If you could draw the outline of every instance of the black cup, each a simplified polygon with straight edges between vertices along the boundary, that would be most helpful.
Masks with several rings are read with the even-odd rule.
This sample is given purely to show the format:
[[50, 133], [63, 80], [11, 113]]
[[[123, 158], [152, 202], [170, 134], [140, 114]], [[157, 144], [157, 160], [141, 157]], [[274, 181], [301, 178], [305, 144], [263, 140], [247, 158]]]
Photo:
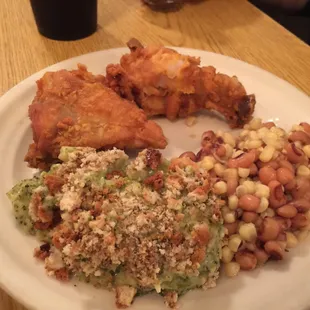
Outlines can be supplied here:
[[88, 36], [95, 32], [97, 28], [97, 0], [30, 0], [38, 30], [44, 36], [56, 40], [77, 40]]

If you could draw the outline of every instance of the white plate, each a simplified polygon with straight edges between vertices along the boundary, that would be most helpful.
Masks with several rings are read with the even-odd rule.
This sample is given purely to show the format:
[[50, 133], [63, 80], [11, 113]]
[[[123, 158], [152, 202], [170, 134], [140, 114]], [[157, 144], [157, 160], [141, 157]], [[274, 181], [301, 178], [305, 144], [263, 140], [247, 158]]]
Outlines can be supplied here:
[[[65, 68], [72, 69], [79, 63], [86, 64], [92, 73], [104, 73], [106, 65], [110, 63], [117, 63], [122, 54], [126, 53], [128, 49], [113, 49], [80, 56], [54, 65], [35, 74], [14, 87], [0, 99], [0, 170], [1, 174], [0, 243], [0, 284], [13, 296], [29, 307], [42, 310], [104, 310], [115, 309], [113, 294], [104, 290], [95, 289], [90, 286], [78, 283], [76, 288], [71, 284], [62, 284], [46, 276], [42, 264], [37, 263], [32, 256], [33, 248], [38, 244], [33, 238], [25, 236], [16, 228], [10, 203], [4, 194], [19, 180], [32, 175], [33, 171], [27, 168], [22, 159], [31, 140], [30, 122], [27, 117], [27, 110], [36, 92], [35, 81], [47, 71], [53, 71]], [[198, 290], [189, 293], [179, 301], [181, 309], [255, 310], [260, 309], [304, 310], [310, 303], [309, 273], [310, 267], [310, 247], [304, 244], [289, 254], [284, 262], [270, 263], [262, 269], [244, 273], [232, 280], [222, 278], [218, 283], [218, 287], [206, 292]], [[181, 53], [201, 57], [202, 65], [212, 65], [222, 72], [232, 75], [237, 75], [249, 93], [255, 93], [257, 100], [255, 115], [267, 120], [274, 120], [278, 124], [287, 128], [292, 124], [302, 121], [310, 121], [310, 101], [308, 97], [286, 82], [258, 68], [231, 58], [207, 52], [189, 49], [177, 48]], [[199, 144], [199, 138], [202, 132], [208, 129], [229, 129], [224, 122], [212, 116], [203, 115], [196, 126], [189, 128], [185, 126], [183, 120], [173, 123], [163, 119], [158, 120], [169, 140], [169, 145], [165, 151], [165, 155], [170, 157], [184, 151], [196, 149]], [[153, 294], [136, 299], [132, 309], [143, 310], [164, 309], [162, 297]]]

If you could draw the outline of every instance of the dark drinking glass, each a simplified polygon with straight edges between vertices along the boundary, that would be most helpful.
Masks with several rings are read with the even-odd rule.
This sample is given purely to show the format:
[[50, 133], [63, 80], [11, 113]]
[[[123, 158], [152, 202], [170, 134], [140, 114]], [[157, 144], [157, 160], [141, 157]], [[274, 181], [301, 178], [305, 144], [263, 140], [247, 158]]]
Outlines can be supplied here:
[[180, 9], [184, 3], [184, 0], [143, 0], [143, 2], [149, 6], [150, 6], [151, 9], [158, 11], [174, 11]]
[[77, 40], [88, 36], [95, 32], [97, 28], [97, 0], [30, 0], [38, 30], [43, 36], [57, 40]]

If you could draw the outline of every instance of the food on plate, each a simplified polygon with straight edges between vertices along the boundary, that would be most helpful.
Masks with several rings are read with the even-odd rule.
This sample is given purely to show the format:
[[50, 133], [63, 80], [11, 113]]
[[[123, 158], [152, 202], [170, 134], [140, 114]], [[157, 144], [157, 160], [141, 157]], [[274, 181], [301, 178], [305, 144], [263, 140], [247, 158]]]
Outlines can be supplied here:
[[152, 149], [147, 149], [139, 153], [138, 157], [131, 162], [123, 151], [116, 149], [96, 152], [95, 148], [62, 147], [59, 156], [62, 163], [54, 164], [48, 172], [42, 172], [31, 179], [21, 181], [7, 194], [13, 205], [16, 218], [25, 231], [38, 236], [44, 243], [35, 250], [35, 256], [44, 261], [47, 273], [64, 282], [73, 277], [92, 283], [96, 286], [114, 289], [116, 293], [116, 303], [118, 307], [128, 307], [136, 295], [155, 291], [163, 295], [168, 306], [175, 307], [178, 296], [193, 288], [202, 287], [206, 288], [215, 286], [220, 264], [220, 251], [224, 233], [220, 209], [224, 202], [213, 194], [208, 172], [201, 163], [196, 163], [187, 158], [175, 159], [170, 162], [162, 157], [159, 151]]
[[98, 149], [104, 149], [114, 147], [121, 148], [136, 148], [141, 149], [149, 147], [160, 148], [165, 148], [167, 142], [160, 127], [153, 120], [148, 120], [144, 112], [131, 102], [121, 98], [113, 91], [105, 85], [105, 79], [102, 75], [95, 76], [88, 72], [85, 66], [79, 65], [77, 70], [68, 71], [64, 70], [46, 73], [37, 83], [37, 93], [29, 109], [29, 115], [32, 125], [34, 143], [31, 144], [25, 159], [31, 167], [46, 169], [57, 160], [61, 146], [71, 146], [92, 147]]
[[204, 109], [217, 111], [224, 116], [231, 127], [241, 127], [251, 119], [255, 105], [255, 95], [247, 95], [246, 90], [236, 77], [230, 77], [224, 74], [217, 73], [215, 68], [211, 66], [205, 67], [200, 67], [200, 58], [182, 55], [171, 49], [159, 46], [152, 46], [144, 47], [137, 40], [133, 39], [127, 43], [132, 53], [123, 56], [118, 64], [110, 64], [107, 68], [107, 84], [122, 97], [135, 101], [149, 116], [158, 115], [165, 115], [168, 119], [173, 120], [179, 117], [185, 117]]
[[253, 119], [235, 139], [231, 133], [218, 132], [217, 134], [211, 130], [203, 133], [201, 143], [202, 147], [198, 154], [187, 152], [180, 157], [188, 157], [195, 162], [201, 162], [203, 166], [215, 180], [213, 188], [213, 192], [226, 202], [221, 210], [224, 221], [225, 231], [225, 237], [223, 241], [222, 261], [225, 265], [224, 270], [228, 276], [236, 276], [240, 270], [251, 270], [266, 263], [269, 259], [282, 260], [286, 252], [295, 247], [308, 236], [310, 227], [310, 168], [309, 164], [310, 152], [310, 126], [307, 122], [296, 125], [288, 132], [277, 126], [272, 122], [262, 123], [261, 119]]

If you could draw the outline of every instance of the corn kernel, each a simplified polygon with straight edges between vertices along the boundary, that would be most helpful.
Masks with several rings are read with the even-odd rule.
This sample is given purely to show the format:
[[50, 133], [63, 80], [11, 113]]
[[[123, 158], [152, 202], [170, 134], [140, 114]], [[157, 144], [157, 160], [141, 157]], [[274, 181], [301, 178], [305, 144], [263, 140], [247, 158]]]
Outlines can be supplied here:
[[220, 182], [215, 183], [213, 189], [215, 194], [221, 195], [226, 193], [227, 191], [227, 186], [226, 182], [222, 181], [218, 181]]
[[259, 198], [269, 198], [270, 194], [270, 188], [267, 186], [263, 184], [258, 183], [257, 185], [256, 183], [255, 196], [257, 196]]
[[305, 154], [309, 159], [310, 157], [310, 145], [305, 145], [303, 148], [303, 150]]
[[298, 244], [298, 240], [295, 235], [291, 232], [286, 232], [287, 248], [295, 248]]
[[244, 153], [242, 150], [235, 150], [237, 151], [233, 151], [232, 158], [236, 158]]
[[278, 139], [278, 136], [274, 133], [270, 131], [263, 137], [262, 138], [262, 139], [266, 145], [274, 146], [274, 145]]
[[253, 140], [248, 141], [247, 146], [248, 149], [256, 149], [262, 146], [262, 141], [257, 139]]
[[186, 126], [190, 127], [194, 126], [197, 122], [197, 117], [193, 116], [189, 116], [185, 121]]
[[262, 124], [262, 120], [259, 118], [255, 118], [251, 120], [249, 124], [250, 128], [253, 130], [259, 130], [257, 129], [261, 128]]
[[224, 269], [226, 276], [231, 277], [236, 277], [240, 270], [240, 265], [236, 262], [230, 262], [224, 265]]
[[239, 229], [239, 233], [241, 238], [246, 241], [251, 242], [253, 242], [257, 237], [257, 233], [255, 225], [252, 223], [246, 223], [242, 225], [241, 225]]
[[238, 197], [235, 195], [233, 195], [229, 197], [228, 200], [228, 207], [232, 210], [234, 210], [238, 208]]
[[214, 171], [218, 177], [222, 177], [224, 173], [225, 169], [225, 168], [222, 164], [218, 163], [217, 162], [214, 166]]
[[231, 236], [230, 237], [228, 242], [228, 246], [231, 251], [236, 252], [237, 252], [240, 246], [242, 241], [240, 236], [236, 234]]
[[306, 177], [310, 175], [310, 170], [307, 166], [303, 165], [300, 165], [297, 169], [297, 176], [302, 176]]
[[254, 182], [252, 181], [247, 180], [243, 182], [242, 186], [244, 186], [246, 188], [247, 194], [254, 194], [256, 187]]
[[235, 212], [231, 212], [227, 213], [223, 216], [225, 223], [229, 223], [227, 224], [234, 223], [236, 220], [236, 216]]
[[305, 229], [306, 230], [301, 230], [296, 232], [296, 236], [299, 242], [305, 241], [307, 238], [309, 234], [309, 230]]
[[247, 188], [245, 186], [241, 185], [239, 185], [236, 189], [236, 195], [240, 198], [242, 196], [247, 194], [248, 192], [247, 193]]
[[230, 158], [232, 155], [234, 150], [232, 146], [228, 144], [224, 144], [224, 146], [226, 150], [226, 158]]
[[262, 197], [261, 199], [259, 208], [255, 211], [258, 213], [262, 213], [265, 212], [268, 208], [269, 204], [269, 200], [265, 197]]
[[259, 138], [261, 139], [269, 133], [269, 129], [265, 127], [261, 127], [263, 128], [260, 128], [257, 132]]
[[300, 125], [295, 124], [294, 126], [293, 124], [291, 131], [304, 131], [304, 128]]
[[286, 134], [286, 132], [281, 128], [277, 127], [273, 127], [269, 130], [273, 133], [274, 133], [280, 138], [284, 137]]
[[235, 138], [232, 136], [233, 135], [227, 132], [225, 132], [222, 137], [223, 137], [224, 142], [227, 144], [232, 145], [230, 146], [235, 147], [236, 143]]
[[238, 168], [238, 175], [242, 178], [246, 178], [248, 177], [250, 173], [250, 169], [246, 168]]
[[214, 159], [214, 158], [210, 156], [206, 156], [206, 158], [205, 156], [201, 162], [200, 161], [200, 166], [208, 171], [212, 169], [213, 169], [215, 160]]
[[251, 130], [249, 133], [249, 139], [251, 140], [255, 140], [259, 139], [258, 135], [256, 131]]
[[269, 162], [272, 158], [275, 151], [275, 148], [273, 146], [269, 146], [267, 145], [263, 150], [259, 156], [259, 159], [263, 162]]
[[249, 130], [242, 130], [240, 134], [240, 138], [241, 136], [242, 138], [248, 136], [249, 132]]
[[236, 168], [229, 168], [225, 170], [223, 174], [224, 181], [225, 180], [227, 181], [229, 179], [236, 178], [237, 180], [238, 176], [238, 173]]
[[242, 141], [238, 143], [238, 148], [241, 149], [245, 149], [246, 147], [246, 146], [245, 142]]
[[230, 263], [234, 256], [234, 252], [231, 251], [228, 246], [224, 246], [222, 249], [222, 258], [221, 260], [225, 263]]

